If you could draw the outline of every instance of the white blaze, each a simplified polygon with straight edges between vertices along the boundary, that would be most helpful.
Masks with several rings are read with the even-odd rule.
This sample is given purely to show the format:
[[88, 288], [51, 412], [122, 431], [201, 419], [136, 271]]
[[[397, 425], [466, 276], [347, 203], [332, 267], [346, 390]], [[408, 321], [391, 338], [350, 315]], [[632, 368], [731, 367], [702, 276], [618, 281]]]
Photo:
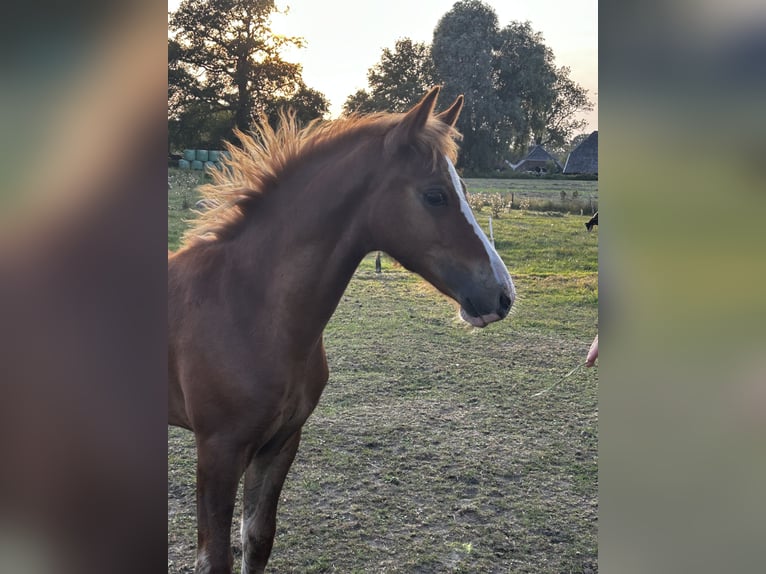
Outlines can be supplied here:
[[460, 179], [453, 164], [447, 156], [445, 156], [447, 163], [453, 186], [459, 199], [461, 211], [468, 222], [473, 228], [475, 233], [481, 240], [485, 248], [492, 269], [495, 277], [499, 284], [508, 287], [511, 301], [514, 302], [516, 294], [514, 285], [505, 265], [498, 254], [477, 222], [464, 194]]

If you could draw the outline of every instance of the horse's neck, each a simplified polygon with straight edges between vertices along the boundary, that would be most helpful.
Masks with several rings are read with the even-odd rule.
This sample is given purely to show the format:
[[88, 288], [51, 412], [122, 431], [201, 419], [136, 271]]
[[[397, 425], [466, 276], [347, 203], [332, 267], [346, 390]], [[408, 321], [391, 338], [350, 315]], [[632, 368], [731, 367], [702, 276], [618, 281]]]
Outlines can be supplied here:
[[239, 272], [259, 284], [258, 291], [264, 298], [258, 302], [265, 308], [279, 330], [300, 345], [303, 339], [314, 340], [320, 336], [361, 259], [369, 250], [362, 206], [368, 174], [357, 168], [345, 169], [339, 166], [329, 170], [326, 163], [306, 166], [272, 192], [262, 212], [256, 214], [233, 244], [237, 258], [244, 263]]

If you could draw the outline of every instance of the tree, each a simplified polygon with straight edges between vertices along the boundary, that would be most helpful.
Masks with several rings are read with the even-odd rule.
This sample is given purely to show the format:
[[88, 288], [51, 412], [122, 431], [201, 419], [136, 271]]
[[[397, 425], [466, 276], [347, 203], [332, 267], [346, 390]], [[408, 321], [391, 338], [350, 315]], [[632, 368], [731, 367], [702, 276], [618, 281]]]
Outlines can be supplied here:
[[412, 107], [435, 84], [433, 62], [431, 57], [430, 48], [427, 44], [414, 42], [407, 37], [396, 41], [394, 50], [387, 48], [383, 49], [380, 61], [368, 70], [367, 78], [370, 91], [360, 90], [347, 99], [343, 107], [344, 113], [359, 112], [366, 113], [376, 111], [403, 112]]
[[496, 51], [499, 31], [497, 17], [493, 9], [479, 0], [463, 0], [458, 2], [439, 21], [434, 31], [432, 49], [434, 64], [438, 80], [444, 84], [444, 98], [450, 100], [462, 93], [465, 97], [464, 109], [456, 127], [464, 136], [460, 162], [467, 168], [482, 171], [495, 167], [508, 143], [507, 122], [503, 121], [505, 113], [495, 88], [494, 55]]
[[442, 17], [434, 31], [432, 54], [438, 79], [445, 87], [445, 96], [466, 95], [465, 107], [457, 126], [464, 136], [461, 158], [462, 166], [478, 172], [485, 172], [509, 157], [523, 158], [531, 142], [554, 147], [563, 147], [573, 133], [583, 128], [585, 121], [575, 119], [578, 113], [592, 108], [586, 91], [572, 80], [566, 67], [557, 68], [552, 50], [544, 44], [543, 36], [532, 29], [529, 22], [513, 22], [500, 30], [494, 10], [479, 0], [460, 0]]
[[531, 123], [533, 137], [536, 143], [557, 146], [566, 144], [571, 138], [572, 134], [585, 128], [587, 121], [583, 119], [575, 119], [576, 114], [582, 111], [589, 111], [593, 109], [593, 105], [587, 97], [587, 91], [580, 86], [569, 77], [570, 70], [566, 66], [556, 69], [556, 76], [552, 87], [553, 97], [549, 104], [540, 110]]
[[534, 32], [529, 22], [521, 23], [513, 22], [499, 32], [499, 44], [494, 59], [498, 96], [502, 101], [513, 151], [518, 155], [524, 155], [530, 142], [530, 135], [533, 130], [532, 125], [537, 118], [537, 110], [546, 107], [553, 99], [551, 88], [555, 78], [552, 65], [553, 55], [551, 50], [543, 43], [541, 34]]
[[194, 118], [198, 124], [205, 124], [204, 118], [197, 118], [195, 114], [204, 113], [216, 118], [217, 132], [221, 122], [228, 124], [223, 132], [230, 134], [234, 126], [245, 132], [252, 128], [254, 119], [264, 113], [268, 113], [276, 100], [306, 104], [315, 103], [319, 107], [303, 112], [317, 116], [327, 111], [326, 100], [316, 91], [310, 99], [301, 78], [301, 65], [285, 62], [280, 55], [283, 49], [289, 46], [302, 46], [302, 39], [274, 35], [270, 28], [270, 16], [276, 9], [274, 0], [184, 0], [169, 21], [169, 121], [181, 124], [188, 123]]
[[593, 109], [585, 90], [569, 78], [570, 71], [567, 67], [556, 68], [552, 50], [545, 45], [541, 34], [532, 30], [530, 23], [513, 22], [500, 32], [500, 42], [495, 58], [498, 94], [507, 110], [514, 142], [513, 146], [516, 151], [525, 151], [530, 143], [552, 147], [564, 146], [573, 133], [583, 128], [586, 121], [573, 119], [578, 112]]
[[168, 114], [172, 117], [177, 117], [188, 103], [188, 96], [194, 88], [196, 83], [195, 79], [186, 69], [180, 59], [182, 50], [181, 46], [174, 38], [168, 39]]
[[347, 98], [343, 105], [343, 113], [347, 115], [354, 112], [361, 113], [370, 113], [383, 110], [378, 108], [371, 95], [365, 89], [360, 89]]
[[315, 118], [324, 117], [329, 111], [329, 102], [321, 92], [308, 87], [301, 81], [297, 90], [291, 97], [281, 97], [274, 100], [268, 104], [267, 115], [272, 126], [276, 128], [278, 114], [280, 110], [291, 108], [295, 111], [298, 122], [305, 125]]
[[177, 151], [184, 147], [191, 147], [201, 149], [216, 149], [220, 147], [222, 140], [230, 139], [233, 122], [233, 113], [228, 110], [215, 109], [203, 101], [190, 101], [177, 116], [169, 118], [168, 124], [169, 132], [169, 151], [175, 150]]

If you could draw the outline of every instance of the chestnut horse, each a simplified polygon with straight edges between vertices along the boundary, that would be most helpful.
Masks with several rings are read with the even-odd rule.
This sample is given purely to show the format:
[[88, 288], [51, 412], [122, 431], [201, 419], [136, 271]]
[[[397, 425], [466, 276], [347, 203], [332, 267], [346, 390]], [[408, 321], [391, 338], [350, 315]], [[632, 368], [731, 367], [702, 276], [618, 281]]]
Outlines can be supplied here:
[[297, 128], [294, 115], [286, 114], [276, 132], [263, 120], [255, 138], [239, 133], [241, 148], [229, 146], [230, 160], [203, 192], [217, 207], [201, 215], [195, 228], [187, 234], [184, 247], [169, 256], [169, 423], [194, 431], [197, 451], [197, 516], [198, 524], [197, 573], [230, 573], [232, 568], [230, 533], [237, 488], [244, 474], [242, 527], [243, 573], [263, 573], [273, 546], [278, 498], [300, 441], [301, 428], [317, 404], [329, 375], [322, 333], [358, 265], [368, 252], [383, 250], [460, 304], [462, 319], [479, 328], [507, 316], [516, 294], [507, 270], [472, 215], [454, 165], [457, 153], [455, 123], [464, 102], [461, 95], [447, 111], [433, 115], [439, 88], [435, 87], [407, 113], [358, 116]]

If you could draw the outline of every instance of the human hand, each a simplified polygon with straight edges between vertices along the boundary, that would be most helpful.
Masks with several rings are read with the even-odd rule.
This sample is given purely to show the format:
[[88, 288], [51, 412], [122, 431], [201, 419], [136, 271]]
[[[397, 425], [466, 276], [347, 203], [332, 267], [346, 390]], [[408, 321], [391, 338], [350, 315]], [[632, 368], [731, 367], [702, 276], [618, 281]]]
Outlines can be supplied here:
[[598, 357], [598, 333], [592, 343], [588, 352], [585, 365], [588, 367], [591, 367], [595, 365], [595, 362]]

